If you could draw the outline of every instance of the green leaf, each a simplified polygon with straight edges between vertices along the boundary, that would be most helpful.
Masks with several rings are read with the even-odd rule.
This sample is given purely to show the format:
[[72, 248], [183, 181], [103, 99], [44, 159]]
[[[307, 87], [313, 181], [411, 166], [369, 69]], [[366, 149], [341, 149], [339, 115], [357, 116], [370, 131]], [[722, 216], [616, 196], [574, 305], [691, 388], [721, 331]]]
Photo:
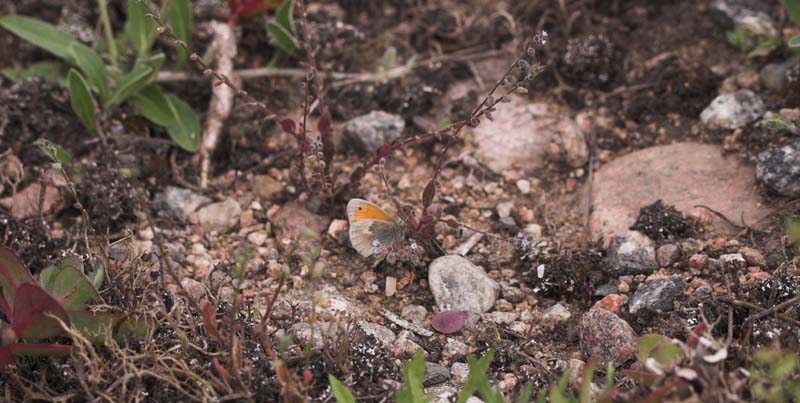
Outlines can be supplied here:
[[293, 16], [294, 4], [294, 0], [284, 0], [281, 4], [276, 11], [275, 16], [275, 21], [281, 26], [291, 33], [295, 32], [294, 31]]
[[303, 55], [297, 46], [293, 35], [289, 30], [274, 21], [268, 21], [266, 25], [267, 29], [270, 33], [272, 40], [277, 47], [291, 56], [297, 59], [302, 59]]
[[72, 267], [68, 267], [61, 270], [51, 278], [47, 279], [49, 288], [45, 288], [53, 297], [57, 298], [65, 309], [74, 310], [85, 309], [89, 302], [99, 299], [99, 296], [93, 285], [82, 272]]
[[[177, 39], [181, 40], [189, 46], [191, 45], [192, 23], [192, 15], [191, 4], [189, 0], [172, 0], [166, 12], [167, 18]], [[187, 60], [188, 54], [184, 48], [177, 46], [178, 58], [178, 68], [182, 67]]]
[[83, 124], [93, 134], [96, 130], [96, 119], [94, 102], [88, 85], [82, 75], [74, 69], [70, 69], [68, 76], [68, 89], [72, 108]]
[[793, 48], [800, 47], [800, 34], [798, 34], [789, 39], [788, 44], [789, 47]]
[[469, 373], [464, 386], [458, 397], [457, 403], [463, 403], [477, 391], [483, 389], [484, 391], [488, 382], [486, 374], [494, 355], [494, 350], [488, 350], [484, 356], [479, 359], [477, 359], [473, 356], [468, 357]]
[[592, 399], [591, 393], [591, 389], [594, 373], [596, 367], [596, 363], [592, 360], [586, 367], [584, 371], [583, 378], [582, 382], [580, 386], [579, 397], [579, 403], [591, 403]]
[[2, 74], [8, 78], [15, 81], [36, 77], [40, 77], [48, 81], [63, 83], [66, 87], [65, 77], [64, 64], [56, 61], [45, 61], [34, 63], [24, 68], [8, 68], [2, 69]]
[[179, 146], [185, 150], [192, 153], [197, 152], [201, 138], [202, 130], [197, 116], [188, 104], [173, 95], [167, 94], [167, 100], [170, 105], [170, 110], [174, 111], [175, 123], [166, 126], [170, 138]]
[[425, 367], [424, 352], [420, 349], [415, 354], [411, 361], [404, 364], [401, 371], [403, 379], [403, 383], [397, 391], [396, 398], [396, 403], [424, 403], [430, 400], [423, 395], [423, 381], [426, 368]]
[[356, 402], [354, 397], [348, 388], [332, 375], [329, 374], [329, 382], [331, 386], [333, 394], [337, 403], [354, 403]]
[[529, 403], [531, 400], [531, 396], [533, 384], [530, 382], [525, 384], [520, 392], [516, 400], [517, 403]]
[[785, 231], [789, 241], [795, 250], [796, 254], [800, 254], [800, 217], [791, 217], [786, 219], [784, 226]]
[[176, 123], [176, 112], [172, 110], [170, 103], [165, 95], [157, 85], [153, 84], [147, 86], [133, 96], [132, 101], [135, 106], [144, 117], [157, 125], [165, 127]]
[[91, 275], [91, 280], [93, 287], [94, 285], [95, 290], [99, 290], [102, 286], [105, 279], [106, 271], [105, 267], [101, 263], [96, 271]]
[[70, 44], [80, 43], [67, 33], [50, 24], [31, 17], [16, 15], [9, 15], [0, 18], [0, 26], [6, 29], [25, 40], [67, 61], [72, 64], [75, 62], [69, 52]]
[[115, 88], [113, 93], [107, 102], [107, 106], [112, 106], [123, 102], [146, 86], [149, 82], [151, 78], [152, 68], [147, 66], [140, 66], [135, 68], [129, 73], [122, 77], [120, 81]]
[[35, 284], [34, 279], [20, 258], [12, 250], [5, 246], [0, 245], [0, 307], [8, 319], [12, 316], [17, 289], [24, 284]]
[[202, 131], [198, 118], [189, 105], [171, 94], [166, 94], [156, 85], [150, 85], [137, 93], [133, 98], [134, 104], [143, 116], [155, 124], [166, 128], [172, 140], [179, 146], [185, 150], [193, 153], [198, 150]]
[[106, 100], [109, 94], [108, 85], [108, 73], [101, 56], [96, 51], [77, 42], [70, 44], [69, 51], [75, 61], [74, 65], [79, 68], [93, 88], [98, 92], [102, 100]]
[[800, 0], [784, 0], [784, 5], [790, 17], [795, 24], [800, 24]]
[[91, 340], [95, 345], [105, 345], [106, 335], [110, 334], [117, 343], [122, 343], [127, 339], [139, 339], [147, 336], [147, 329], [146, 322], [130, 318], [124, 318], [121, 316], [108, 313], [96, 313], [86, 310], [73, 310], [67, 312], [74, 328], [79, 332]]
[[136, 52], [137, 56], [141, 58], [146, 56], [150, 48], [155, 37], [156, 22], [151, 18], [145, 17], [149, 11], [147, 6], [141, 0], [127, 0], [127, 17], [125, 29], [125, 35], [128, 41]]

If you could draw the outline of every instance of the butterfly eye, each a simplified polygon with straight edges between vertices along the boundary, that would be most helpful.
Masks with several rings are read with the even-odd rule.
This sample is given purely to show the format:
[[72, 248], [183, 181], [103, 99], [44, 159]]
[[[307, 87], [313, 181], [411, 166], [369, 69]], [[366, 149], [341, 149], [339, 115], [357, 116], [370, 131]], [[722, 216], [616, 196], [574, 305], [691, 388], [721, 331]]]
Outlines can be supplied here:
[[363, 207], [358, 207], [357, 210], [359, 211], [363, 210]]

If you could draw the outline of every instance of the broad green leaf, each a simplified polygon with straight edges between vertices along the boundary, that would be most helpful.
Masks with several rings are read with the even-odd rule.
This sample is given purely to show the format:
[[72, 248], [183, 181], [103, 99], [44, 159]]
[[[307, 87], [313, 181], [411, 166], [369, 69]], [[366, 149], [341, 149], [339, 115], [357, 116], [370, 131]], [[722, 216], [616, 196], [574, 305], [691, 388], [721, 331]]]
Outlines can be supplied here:
[[67, 33], [50, 24], [34, 18], [17, 15], [9, 15], [0, 18], [0, 26], [6, 29], [25, 40], [73, 64], [74, 60], [69, 52], [70, 44], [80, 43]]
[[15, 343], [17, 342], [0, 346], [0, 371], [4, 370], [9, 365], [13, 362], [15, 356], [33, 356], [37, 357], [68, 354], [72, 350], [72, 346], [55, 344]]
[[284, 0], [276, 11], [275, 16], [275, 22], [286, 29], [288, 32], [293, 33], [294, 31], [293, 16], [294, 4], [294, 0]]
[[789, 39], [788, 44], [789, 47], [793, 48], [800, 47], [800, 34], [798, 34]]
[[167, 94], [167, 99], [170, 105], [170, 109], [175, 112], [175, 123], [165, 126], [171, 139], [179, 146], [185, 150], [192, 153], [197, 152], [202, 133], [202, 130], [197, 116], [188, 104], [176, 97], [172, 95]]
[[132, 101], [141, 114], [147, 119], [160, 126], [166, 127], [175, 123], [177, 119], [176, 114], [166, 96], [158, 85], [152, 84], [147, 86], [133, 96]]
[[45, 61], [34, 63], [24, 68], [6, 68], [2, 70], [2, 74], [12, 80], [16, 81], [36, 77], [40, 77], [46, 80], [55, 82], [62, 83], [66, 86], [64, 64], [56, 61]]
[[280, 49], [296, 59], [302, 59], [303, 55], [297, 46], [293, 34], [284, 27], [274, 21], [268, 21], [266, 25], [267, 28], [275, 45]]
[[140, 66], [135, 68], [130, 72], [121, 78], [120, 82], [116, 86], [111, 96], [107, 102], [108, 106], [116, 105], [123, 102], [146, 86], [149, 82], [151, 77], [152, 68], [145, 66]]
[[70, 154], [64, 149], [60, 145], [53, 143], [52, 146], [53, 156], [56, 162], [61, 164], [66, 165], [72, 164], [73, 160]]
[[108, 85], [108, 73], [102, 58], [97, 52], [90, 48], [77, 42], [70, 44], [69, 51], [75, 61], [74, 65], [78, 67], [84, 75], [87, 81], [99, 94], [102, 100], [106, 100], [109, 94]]
[[401, 371], [403, 379], [403, 383], [397, 391], [396, 398], [396, 403], [424, 403], [430, 400], [423, 395], [423, 381], [426, 368], [425, 365], [424, 354], [422, 350], [418, 350], [415, 354], [411, 361], [404, 364]]
[[60, 302], [65, 309], [73, 310], [84, 309], [88, 303], [97, 300], [99, 297], [94, 287], [84, 274], [75, 268], [69, 267], [60, 270], [49, 282], [49, 287], [47, 291]]
[[17, 289], [24, 284], [35, 284], [34, 279], [20, 258], [10, 249], [0, 244], [0, 306], [8, 319], [12, 316]]
[[783, 2], [786, 9], [790, 17], [795, 24], [800, 24], [800, 0], [784, 0]]
[[116, 315], [108, 313], [96, 313], [86, 310], [73, 310], [67, 312], [74, 328], [90, 340], [97, 345], [105, 345], [106, 335], [110, 333], [113, 339], [118, 343], [122, 343], [127, 339], [138, 339], [147, 336], [147, 329], [146, 322], [130, 318], [124, 318], [120, 315]]
[[356, 402], [354, 397], [348, 388], [332, 375], [329, 374], [329, 382], [331, 386], [333, 394], [337, 403], [354, 403]]
[[59, 302], [36, 284], [23, 284], [18, 288], [14, 306], [14, 311], [11, 321], [13, 330], [17, 337], [35, 340], [57, 336], [63, 333], [61, 325], [53, 316], [63, 321], [67, 325], [71, 324], [66, 312]]
[[96, 119], [94, 102], [88, 85], [82, 75], [72, 68], [68, 75], [68, 89], [72, 108], [83, 124], [93, 134], [96, 130]]
[[141, 58], [146, 56], [152, 44], [155, 34], [156, 23], [153, 19], [145, 16], [149, 11], [147, 6], [141, 1], [137, 0], [127, 0], [127, 17], [125, 29], [125, 35], [127, 39], [136, 52], [137, 56]]
[[[191, 4], [189, 0], [172, 0], [166, 12], [167, 18], [172, 28], [173, 32], [178, 39], [191, 46], [192, 22], [192, 15]], [[182, 67], [188, 57], [186, 50], [179, 46], [176, 47], [178, 54], [178, 68]]]

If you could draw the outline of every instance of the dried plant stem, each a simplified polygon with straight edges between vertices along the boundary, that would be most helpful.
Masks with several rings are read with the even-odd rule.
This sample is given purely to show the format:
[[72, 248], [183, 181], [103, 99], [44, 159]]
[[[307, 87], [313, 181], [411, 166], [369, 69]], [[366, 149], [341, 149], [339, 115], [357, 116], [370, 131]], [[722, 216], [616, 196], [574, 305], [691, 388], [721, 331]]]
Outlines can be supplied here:
[[244, 99], [247, 103], [255, 106], [265, 113], [264, 119], [269, 120], [276, 120], [280, 117], [272, 111], [265, 103], [256, 99], [243, 90], [228, 76], [210, 68], [197, 53], [193, 52], [187, 44], [176, 37], [173, 32], [171, 27], [163, 22], [159, 12], [151, 7], [147, 1], [142, 2], [148, 9], [148, 15], [156, 24], [156, 29], [159, 34], [164, 36], [173, 41], [175, 46], [184, 50], [190, 55], [189, 60], [193, 62], [198, 69], [206, 76], [210, 76], [227, 86], [238, 96]]
[[[231, 87], [214, 83], [212, 97], [209, 103], [208, 111], [203, 133], [203, 137], [198, 154], [201, 159], [201, 168], [200, 189], [207, 189], [211, 162], [211, 156], [218, 145], [222, 129], [232, 110], [234, 102], [234, 92]], [[214, 21], [211, 24], [216, 52], [216, 64], [220, 75], [230, 76], [233, 70], [233, 61], [237, 53], [236, 38], [230, 25]], [[237, 84], [239, 80], [234, 77], [233, 81]]]

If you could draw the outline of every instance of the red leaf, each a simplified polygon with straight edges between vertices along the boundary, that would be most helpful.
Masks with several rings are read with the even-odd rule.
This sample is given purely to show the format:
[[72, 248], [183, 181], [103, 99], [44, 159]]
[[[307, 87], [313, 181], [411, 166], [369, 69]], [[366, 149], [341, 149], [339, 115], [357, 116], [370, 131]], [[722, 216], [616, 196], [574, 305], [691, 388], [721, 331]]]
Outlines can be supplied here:
[[687, 340], [687, 346], [691, 349], [695, 349], [699, 343], [699, 339], [703, 334], [706, 330], [706, 326], [705, 322], [702, 322], [696, 326], [690, 334]]
[[207, 335], [217, 342], [221, 342], [223, 340], [219, 332], [217, 324], [216, 315], [216, 311], [214, 308], [207, 300], [203, 300], [200, 305], [201, 305], [202, 314], [203, 318], [203, 325]]
[[22, 343], [12, 343], [1, 347], [0, 348], [0, 370], [2, 370], [13, 362], [13, 356], [46, 356], [67, 354], [72, 350], [72, 346], [56, 344], [44, 344]]
[[[241, 17], [249, 17], [275, 6], [276, 1], [266, 0], [229, 0], [229, 6], [231, 11], [232, 17], [236, 18]], [[280, 4], [279, 0], [276, 4]]]
[[281, 118], [278, 122], [284, 132], [294, 135], [295, 133], [296, 124], [295, 123], [292, 119], [284, 117], [285, 118]]
[[424, 189], [422, 196], [423, 210], [427, 210], [427, 209], [431, 204], [435, 195], [436, 191], [436, 186], [435, 179], [431, 179]]
[[449, 334], [454, 333], [462, 329], [466, 322], [468, 317], [468, 311], [444, 311], [438, 313], [433, 317], [431, 325], [437, 331], [444, 334]]
[[217, 357], [213, 358], [212, 363], [214, 367], [217, 372], [222, 378], [227, 380], [231, 377], [230, 372], [225, 369], [220, 363]]
[[65, 309], [60, 305], [58, 301], [37, 285], [29, 284], [23, 284], [18, 288], [14, 306], [14, 313], [11, 321], [14, 332], [20, 338], [41, 339], [61, 335], [63, 330], [59, 322], [48, 315], [56, 316], [69, 327], [71, 322]]
[[388, 156], [389, 153], [396, 143], [395, 141], [387, 141], [378, 148], [375, 153], [375, 161], [379, 160]]
[[10, 249], [4, 246], [0, 245], [0, 308], [6, 316], [10, 318], [13, 311], [16, 292], [19, 287], [23, 284], [36, 284], [30, 273], [20, 258]]
[[333, 139], [333, 128], [331, 124], [331, 116], [328, 110], [325, 110], [317, 123], [317, 127], [320, 133], [320, 137], [323, 148], [323, 154], [325, 162], [329, 164], [332, 159], [335, 152], [335, 147]]

